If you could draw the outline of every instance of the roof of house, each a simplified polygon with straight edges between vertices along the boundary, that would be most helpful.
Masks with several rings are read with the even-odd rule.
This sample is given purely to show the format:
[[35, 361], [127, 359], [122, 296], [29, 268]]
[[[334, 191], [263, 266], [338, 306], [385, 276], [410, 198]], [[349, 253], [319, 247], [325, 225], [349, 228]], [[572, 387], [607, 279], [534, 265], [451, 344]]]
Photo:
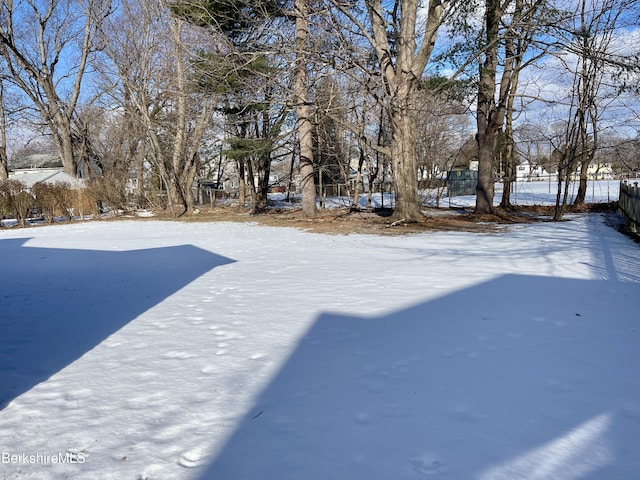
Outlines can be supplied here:
[[32, 169], [27, 169], [15, 170], [9, 173], [9, 178], [23, 182], [29, 190], [35, 183], [42, 182], [48, 183], [63, 182], [68, 183], [73, 188], [83, 188], [84, 186], [83, 182], [66, 173], [59, 168], [36, 168]]
[[38, 154], [30, 155], [17, 159], [12, 159], [9, 164], [10, 170], [15, 170], [37, 168], [59, 168], [63, 166], [60, 157], [58, 153], [46, 153], [44, 154]]

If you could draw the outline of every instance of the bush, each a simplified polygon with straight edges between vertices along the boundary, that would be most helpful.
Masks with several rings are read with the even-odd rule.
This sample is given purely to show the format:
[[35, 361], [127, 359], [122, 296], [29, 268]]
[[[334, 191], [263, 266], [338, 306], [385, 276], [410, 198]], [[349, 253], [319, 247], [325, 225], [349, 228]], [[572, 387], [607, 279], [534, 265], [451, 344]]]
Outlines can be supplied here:
[[87, 196], [92, 202], [94, 206], [103, 205], [113, 209], [127, 211], [129, 207], [128, 200], [122, 180], [113, 174], [105, 173], [103, 176], [90, 180], [86, 192]]
[[20, 225], [25, 225], [29, 211], [35, 206], [35, 201], [33, 197], [28, 191], [26, 185], [21, 181], [13, 179], [0, 181], [0, 197], [1, 209], [6, 216], [12, 216], [17, 220]]
[[73, 192], [70, 185], [65, 182], [58, 182], [51, 184], [42, 182], [38, 182], [32, 186], [32, 191], [35, 196], [36, 204], [40, 209], [47, 222], [52, 223], [56, 216], [71, 216]]

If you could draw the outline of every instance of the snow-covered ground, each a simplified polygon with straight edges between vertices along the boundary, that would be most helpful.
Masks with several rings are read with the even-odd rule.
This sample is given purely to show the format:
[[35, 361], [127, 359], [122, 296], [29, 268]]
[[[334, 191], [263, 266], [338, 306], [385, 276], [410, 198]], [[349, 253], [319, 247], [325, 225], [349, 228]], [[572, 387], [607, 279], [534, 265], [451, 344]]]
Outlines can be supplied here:
[[0, 231], [0, 479], [199, 480], [317, 479], [372, 480], [437, 478], [455, 480], [640, 479], [640, 326], [637, 313], [640, 290], [640, 246], [607, 225], [605, 215], [594, 214], [571, 216], [568, 222], [511, 226], [498, 233], [435, 232], [399, 237], [364, 235], [333, 236], [250, 224], [143, 221], [92, 222]]
[[[557, 192], [557, 184], [544, 181], [533, 181], [531, 182], [516, 182], [512, 183], [511, 203], [515, 205], [555, 205]], [[619, 197], [620, 184], [619, 180], [600, 180], [588, 182], [585, 199], [586, 203], [606, 203], [617, 201]], [[448, 206], [457, 207], [475, 205], [475, 196], [461, 196], [441, 199], [441, 206]], [[497, 205], [501, 202], [503, 183], [495, 183], [496, 194], [493, 202]], [[569, 187], [569, 204], [573, 203], [578, 187], [577, 182], [572, 182]]]
[[[552, 183], [545, 181], [533, 181], [531, 182], [514, 182], [512, 187], [511, 202], [514, 205], [556, 205], [557, 183]], [[585, 199], [586, 203], [606, 203], [617, 201], [619, 197], [620, 184], [619, 180], [600, 180], [589, 182]], [[475, 195], [448, 197], [446, 189], [441, 193], [439, 208], [463, 208], [475, 205]], [[323, 200], [323, 207], [328, 208], [342, 207], [351, 205], [353, 199], [345, 197], [330, 197]], [[371, 205], [376, 208], [393, 206], [393, 195], [385, 194], [383, 199], [381, 193], [373, 193]], [[437, 201], [438, 191], [434, 189], [421, 191], [421, 203], [428, 207], [434, 207], [438, 205]], [[494, 205], [499, 205], [502, 199], [503, 183], [495, 183]], [[577, 192], [577, 182], [572, 182], [569, 187], [568, 203], [572, 204]], [[284, 193], [271, 197], [277, 202], [277, 206], [282, 207], [286, 205], [281, 200], [285, 197]], [[362, 194], [359, 199], [359, 205], [363, 207], [367, 205], [367, 194]], [[628, 181], [633, 182], [638, 179]]]

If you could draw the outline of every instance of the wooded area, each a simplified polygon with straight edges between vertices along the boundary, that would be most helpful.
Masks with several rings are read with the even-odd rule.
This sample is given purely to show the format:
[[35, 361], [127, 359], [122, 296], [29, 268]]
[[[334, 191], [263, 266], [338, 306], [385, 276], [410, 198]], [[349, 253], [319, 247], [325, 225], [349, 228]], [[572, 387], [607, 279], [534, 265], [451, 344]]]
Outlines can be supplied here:
[[569, 182], [580, 183], [575, 203], [583, 203], [591, 165], [610, 165], [615, 175], [640, 171], [640, 20], [639, 2], [632, 0], [472, 0], [351, 0], [174, 0], [6, 0], [0, 6], [0, 182], [6, 182], [13, 163], [37, 153], [56, 152], [66, 173], [91, 185], [90, 202], [116, 209], [155, 208], [179, 216], [192, 213], [197, 202], [213, 201], [220, 190], [237, 197], [240, 206], [258, 214], [268, 208], [268, 193], [277, 189], [299, 199], [305, 217], [317, 215], [318, 192], [333, 184], [348, 190], [356, 209], [358, 196], [375, 191], [391, 191], [395, 200], [393, 220], [414, 221], [422, 217], [419, 190], [441, 185], [453, 169], [478, 170], [476, 213], [494, 213], [494, 182], [504, 181], [501, 209], [511, 209], [510, 186], [520, 161], [557, 173], [556, 221], [561, 219], [568, 201]]

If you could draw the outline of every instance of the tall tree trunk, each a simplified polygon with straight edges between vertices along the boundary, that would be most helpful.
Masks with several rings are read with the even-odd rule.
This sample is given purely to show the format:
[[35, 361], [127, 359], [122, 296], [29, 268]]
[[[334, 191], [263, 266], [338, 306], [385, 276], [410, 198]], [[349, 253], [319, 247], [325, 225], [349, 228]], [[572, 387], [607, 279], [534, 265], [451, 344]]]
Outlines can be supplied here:
[[[568, 201], [569, 188], [572, 176], [576, 166], [576, 149], [574, 140], [569, 140], [567, 146], [563, 147], [562, 155], [559, 162], [558, 171], [558, 185], [556, 197], [556, 202], [553, 220], [558, 221], [562, 220]], [[575, 124], [566, 138], [572, 138], [575, 133]]]
[[[477, 138], [479, 166], [476, 203], [476, 213], [484, 214], [493, 213], [494, 187], [494, 161], [499, 138], [506, 118], [506, 133], [507, 150], [506, 159], [508, 174], [501, 206], [510, 208], [510, 185], [507, 185], [512, 176], [515, 160], [513, 137], [513, 103], [519, 80], [519, 74], [523, 67], [525, 53], [531, 43], [536, 28], [533, 20], [546, 2], [539, 0], [528, 5], [522, 0], [509, 1], [497, 0], [485, 0], [484, 39], [484, 60], [480, 67], [477, 116], [478, 133]], [[500, 44], [504, 44], [504, 64], [499, 82], [497, 82], [498, 52]], [[503, 25], [503, 15], [507, 19], [511, 18], [511, 25]], [[513, 15], [504, 13], [513, 8]], [[501, 35], [500, 29], [504, 26], [505, 34]]]
[[4, 86], [1, 79], [0, 81], [0, 181], [8, 179], [8, 166], [7, 143], [7, 138], [6, 133], [7, 128], [6, 115], [4, 105]]
[[423, 217], [419, 204], [418, 193], [416, 156], [416, 129], [414, 99], [416, 79], [406, 73], [407, 77], [398, 89], [397, 98], [398, 105], [392, 106], [391, 123], [392, 127], [391, 150], [391, 157], [394, 180], [395, 206], [392, 218], [405, 221], [416, 221]]
[[[511, 185], [515, 178], [515, 172], [516, 156], [513, 126], [514, 106], [514, 101], [515, 95], [511, 94], [507, 102], [507, 106], [504, 135], [505, 139], [504, 165], [503, 188], [503, 193], [500, 205], [500, 208], [508, 210], [513, 208], [511, 201]], [[517, 67], [514, 74], [514, 79], [513, 84], [515, 90], [518, 80]]]
[[174, 51], [173, 60], [175, 67], [176, 108], [175, 115], [176, 130], [173, 140], [173, 148], [171, 162], [172, 173], [171, 178], [175, 184], [171, 190], [175, 195], [174, 199], [175, 215], [180, 216], [188, 212], [189, 208], [186, 189], [191, 187], [183, 183], [184, 173], [184, 165], [186, 161], [187, 141], [187, 109], [186, 100], [185, 67], [181, 50], [181, 40], [182, 24], [180, 20], [176, 20], [171, 23], [171, 31], [173, 39], [173, 49]]
[[253, 209], [253, 213], [260, 213], [266, 211], [268, 204], [269, 181], [271, 161], [270, 153], [262, 153], [257, 160], [257, 172], [258, 182], [256, 196], [256, 200]]
[[354, 193], [351, 208], [351, 210], [359, 210], [359, 198], [361, 190], [362, 184], [362, 169], [364, 164], [365, 156], [364, 149], [365, 147], [362, 141], [359, 141], [359, 155], [358, 166], [356, 174], [354, 189]]
[[[266, 212], [268, 205], [268, 196], [270, 185], [270, 176], [272, 157], [272, 150], [273, 146], [271, 141], [272, 133], [272, 128], [278, 125], [277, 121], [275, 126], [271, 124], [271, 120], [268, 110], [262, 111], [262, 129], [256, 124], [256, 133], [260, 135], [264, 140], [269, 142], [268, 148], [263, 148], [257, 159], [256, 166], [258, 181], [256, 193], [256, 200], [253, 211], [255, 213]], [[271, 103], [271, 95], [270, 92], [265, 95], [265, 100]]]
[[250, 195], [250, 201], [251, 199], [250, 207], [251, 211], [255, 211], [256, 201], [256, 183], [255, 174], [253, 168], [253, 162], [249, 157], [246, 161], [247, 183], [246, 181]]
[[507, 210], [513, 209], [513, 206], [511, 202], [511, 190], [514, 167], [512, 163], [512, 160], [507, 157], [505, 161], [505, 174], [503, 177], [503, 192], [501, 201], [500, 208]]
[[[505, 163], [505, 168], [503, 180], [503, 192], [500, 207], [504, 209], [512, 209], [511, 198], [511, 183], [514, 179], [516, 159], [514, 132], [513, 128], [515, 111], [514, 105], [515, 95], [519, 80], [519, 75], [522, 64], [523, 49], [527, 49], [523, 45], [522, 38], [517, 43], [510, 35], [506, 39], [505, 53], [506, 52], [507, 61], [512, 63], [513, 74], [511, 76], [510, 89], [506, 103], [505, 120], [505, 140], [506, 144], [504, 161]], [[521, 12], [523, 8], [522, 0], [516, 0], [516, 9]]]
[[295, 149], [294, 150], [291, 155], [291, 159], [289, 172], [289, 176], [287, 188], [287, 192], [286, 201], [289, 202], [291, 201], [291, 191], [294, 184], [293, 178], [294, 172], [296, 154]]
[[485, 41], [487, 46], [484, 61], [480, 67], [480, 77], [477, 104], [477, 126], [478, 130], [476, 139], [478, 147], [478, 180], [476, 188], [476, 203], [475, 212], [479, 214], [493, 213], [494, 185], [494, 158], [502, 122], [495, 103], [496, 73], [498, 62], [497, 58], [499, 21], [501, 17], [500, 0], [486, 0], [485, 5]]
[[145, 172], [146, 152], [146, 148], [143, 142], [138, 150], [137, 150], [135, 159], [136, 183], [136, 189], [135, 193], [138, 206], [141, 206], [145, 197]]
[[497, 132], [493, 131], [479, 133], [477, 134], [478, 153], [478, 180], [476, 188], [476, 202], [475, 213], [482, 214], [489, 214], [494, 212], [493, 201], [495, 193], [494, 181], [494, 170], [493, 166], [498, 136]]
[[[554, 212], [554, 221], [559, 221], [562, 219], [564, 211], [564, 205], [562, 201], [563, 188], [564, 180], [564, 174], [560, 166], [558, 169], [558, 181], [556, 193], [556, 198]], [[569, 187], [565, 184], [565, 188]]]
[[588, 181], [588, 171], [589, 163], [582, 163], [580, 169], [578, 187], [574, 201], [574, 206], [583, 206], [585, 202], [586, 198], [587, 187]]
[[246, 183], [245, 162], [243, 158], [238, 161], [238, 168], [239, 190], [239, 208], [244, 210], [246, 202], [246, 191], [247, 187]]
[[307, 59], [306, 53], [307, 49], [308, 27], [309, 0], [294, 0], [295, 26], [295, 50], [294, 91], [297, 120], [297, 129], [300, 153], [300, 168], [303, 216], [308, 217], [313, 217], [317, 215], [316, 194], [314, 175], [313, 146], [313, 127], [310, 117], [310, 109], [308, 97], [307, 68]]
[[[416, 0], [401, 0], [396, 2], [393, 10], [387, 9], [387, 4], [378, 0], [366, 0], [366, 5], [371, 25], [371, 43], [374, 48], [384, 84], [385, 92], [388, 101], [386, 105], [392, 131], [390, 154], [392, 163], [396, 202], [392, 219], [408, 221], [417, 221], [423, 217], [419, 204], [417, 178], [415, 112], [414, 96], [418, 81], [422, 76], [435, 46], [437, 33], [445, 14], [448, 1], [434, 0], [423, 2]], [[420, 10], [420, 25], [418, 25], [418, 14]], [[417, 39], [421, 39], [420, 46]]]
[[77, 161], [74, 148], [71, 121], [67, 116], [58, 110], [51, 117], [48, 123], [53, 126], [53, 138], [57, 148], [64, 171], [75, 178], [78, 174]]

